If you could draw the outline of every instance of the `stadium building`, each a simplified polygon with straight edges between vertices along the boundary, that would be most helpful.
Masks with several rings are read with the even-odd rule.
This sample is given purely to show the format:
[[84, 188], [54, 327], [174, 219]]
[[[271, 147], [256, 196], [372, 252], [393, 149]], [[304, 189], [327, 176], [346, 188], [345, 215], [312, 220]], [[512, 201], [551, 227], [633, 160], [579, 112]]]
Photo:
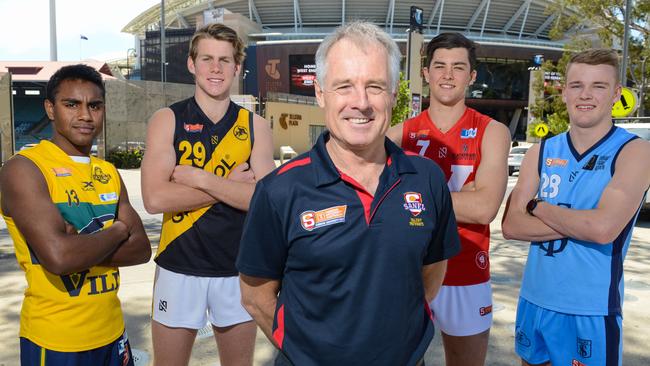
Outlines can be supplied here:
[[[314, 55], [321, 40], [341, 23], [360, 19], [370, 21], [385, 29], [398, 43], [404, 56], [403, 69], [416, 70], [415, 75], [419, 75], [421, 64], [414, 56], [407, 66], [406, 53], [419, 48], [416, 42], [407, 47], [407, 39], [415, 17], [419, 20], [422, 46], [437, 34], [450, 31], [460, 32], [480, 44], [477, 81], [467, 90], [467, 104], [509, 126], [513, 139], [525, 140], [531, 71], [544, 60], [556, 60], [561, 56], [564, 42], [551, 40], [548, 32], [558, 17], [545, 12], [550, 0], [435, 0], [431, 1], [375, 0], [166, 0], [164, 9], [165, 53], [161, 55], [161, 5], [155, 5], [132, 20], [121, 31], [134, 35], [134, 47], [126, 51], [131, 57], [126, 60], [126, 81], [117, 69], [97, 64], [107, 83], [106, 151], [121, 146], [140, 146], [144, 140], [147, 118], [158, 108], [191, 95], [193, 80], [186, 66], [190, 38], [197, 28], [212, 22], [223, 23], [235, 29], [245, 42], [247, 55], [239, 80], [231, 89], [232, 98], [250, 108], [257, 104], [257, 109], [272, 125], [276, 156], [280, 155], [283, 145], [299, 153], [308, 150], [324, 127], [324, 115], [315, 103], [313, 83], [315, 75]], [[38, 77], [45, 66], [7, 62], [0, 65], [10, 76], [12, 102], [0, 109], [13, 115], [11, 122], [1, 124], [13, 127], [13, 133], [3, 133], [2, 161], [24, 145], [46, 137], [51, 128], [41, 109], [45, 77]], [[428, 107], [428, 89], [425, 85], [413, 98], [412, 106], [418, 110]], [[412, 6], [419, 8], [421, 12], [412, 13]]]
[[[361, 19], [373, 22], [387, 31], [398, 43], [405, 55], [408, 31], [411, 27], [411, 6], [419, 7], [425, 44], [438, 33], [451, 31], [460, 32], [480, 44], [478, 55], [480, 61], [477, 80], [467, 92], [468, 105], [508, 125], [515, 139], [525, 139], [529, 91], [530, 69], [536, 67], [545, 59], [556, 60], [561, 56], [564, 42], [551, 40], [548, 33], [557, 17], [546, 13], [548, 0], [456, 0], [452, 1], [352, 0], [328, 1], [312, 0], [177, 0], [165, 2], [166, 63], [165, 80], [171, 82], [194, 83], [186, 67], [188, 44], [195, 29], [210, 22], [221, 22], [236, 29], [247, 45], [247, 56], [240, 78], [240, 84], [233, 87], [233, 94], [251, 94], [258, 97], [266, 118], [281, 125], [281, 129], [297, 128], [302, 124], [313, 124], [302, 128], [301, 139], [308, 130], [308, 141], [301, 143], [273, 134], [276, 139], [289, 141], [293, 145], [309, 147], [320, 130], [317, 111], [311, 114], [305, 106], [298, 114], [294, 105], [284, 111], [273, 103], [313, 104], [314, 55], [321, 40], [337, 26], [345, 22]], [[135, 35], [139, 58], [134, 74], [145, 80], [161, 80], [160, 24], [161, 6], [156, 5], [141, 14], [124, 27], [123, 31]], [[427, 91], [425, 86], [422, 101], [422, 109], [428, 105]]]

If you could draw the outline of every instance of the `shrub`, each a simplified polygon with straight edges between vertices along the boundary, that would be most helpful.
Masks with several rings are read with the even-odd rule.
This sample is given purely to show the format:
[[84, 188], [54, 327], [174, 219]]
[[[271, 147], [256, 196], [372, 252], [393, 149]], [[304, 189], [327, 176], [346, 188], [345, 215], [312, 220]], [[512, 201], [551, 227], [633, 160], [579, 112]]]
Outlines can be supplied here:
[[127, 150], [119, 149], [114, 149], [110, 150], [107, 156], [106, 160], [112, 163], [116, 168], [123, 169], [128, 169], [139, 168], [144, 154], [143, 150], [139, 148], [132, 148]]

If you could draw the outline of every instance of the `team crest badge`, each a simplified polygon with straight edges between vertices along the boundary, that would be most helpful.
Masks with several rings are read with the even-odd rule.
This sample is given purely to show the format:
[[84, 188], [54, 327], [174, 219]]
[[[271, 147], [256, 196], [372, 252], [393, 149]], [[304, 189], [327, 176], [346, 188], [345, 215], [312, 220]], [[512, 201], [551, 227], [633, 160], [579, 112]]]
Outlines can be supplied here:
[[103, 184], [107, 184], [110, 180], [111, 179], [111, 175], [107, 173], [104, 173], [100, 167], [98, 166], [94, 166], [92, 177], [93, 179], [98, 181]]
[[489, 261], [487, 252], [483, 251], [479, 251], [476, 255], [475, 260], [475, 262], [478, 268], [482, 269], [486, 269], [488, 266]]
[[239, 140], [243, 141], [247, 139], [248, 137], [248, 131], [245, 127], [241, 126], [236, 126], [233, 131], [234, 136]]
[[577, 351], [579, 355], [583, 358], [590, 358], [592, 353], [592, 341], [590, 340], [585, 339], [577, 338]]
[[404, 202], [404, 209], [410, 211], [413, 216], [418, 216], [421, 212], [426, 210], [424, 205], [422, 201], [422, 197], [420, 193], [414, 192], [408, 192], [404, 193]]

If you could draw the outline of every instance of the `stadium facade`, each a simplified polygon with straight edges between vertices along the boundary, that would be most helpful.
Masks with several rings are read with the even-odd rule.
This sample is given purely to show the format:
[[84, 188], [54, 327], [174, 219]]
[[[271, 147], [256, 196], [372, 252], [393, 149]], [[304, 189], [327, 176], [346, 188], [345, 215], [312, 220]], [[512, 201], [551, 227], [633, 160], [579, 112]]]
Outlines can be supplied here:
[[[287, 100], [309, 100], [293, 96], [313, 96], [314, 55], [321, 39], [342, 23], [360, 19], [371, 21], [386, 30], [398, 43], [405, 55], [407, 34], [411, 24], [411, 5], [422, 9], [422, 32], [425, 43], [441, 32], [460, 32], [480, 44], [478, 78], [467, 93], [468, 105], [509, 125], [514, 138], [525, 139], [530, 73], [530, 69], [545, 59], [556, 60], [561, 56], [564, 42], [550, 40], [549, 31], [557, 17], [546, 12], [549, 1], [535, 0], [435, 0], [431, 1], [373, 0], [348, 0], [332, 1], [310, 0], [173, 0], [165, 2], [166, 57], [165, 80], [169, 82], [192, 83], [192, 78], [185, 68], [189, 39], [196, 28], [211, 22], [222, 22], [236, 29], [247, 45], [247, 56], [239, 85], [232, 88], [235, 94], [251, 94], [259, 97], [261, 104], [278, 99], [278, 95]], [[160, 24], [161, 6], [156, 5], [134, 18], [122, 31], [135, 35], [139, 58], [134, 74], [145, 80], [161, 80]], [[422, 106], [427, 105], [426, 86]]]

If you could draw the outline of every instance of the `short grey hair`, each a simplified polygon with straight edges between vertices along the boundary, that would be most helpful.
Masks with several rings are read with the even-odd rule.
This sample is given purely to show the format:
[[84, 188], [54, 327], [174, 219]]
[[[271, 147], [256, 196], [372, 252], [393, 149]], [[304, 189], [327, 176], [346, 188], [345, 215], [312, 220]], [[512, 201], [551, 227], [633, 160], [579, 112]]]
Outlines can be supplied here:
[[389, 35], [374, 24], [364, 21], [354, 21], [338, 27], [329, 35], [325, 38], [318, 48], [315, 58], [316, 62], [316, 78], [322, 89], [325, 86], [324, 82], [327, 71], [327, 63], [326, 58], [331, 48], [340, 40], [346, 39], [363, 49], [367, 47], [373, 47], [372, 43], [378, 44], [384, 47], [388, 56], [388, 64], [389, 86], [392, 93], [396, 92], [399, 79], [401, 53], [396, 43]]

